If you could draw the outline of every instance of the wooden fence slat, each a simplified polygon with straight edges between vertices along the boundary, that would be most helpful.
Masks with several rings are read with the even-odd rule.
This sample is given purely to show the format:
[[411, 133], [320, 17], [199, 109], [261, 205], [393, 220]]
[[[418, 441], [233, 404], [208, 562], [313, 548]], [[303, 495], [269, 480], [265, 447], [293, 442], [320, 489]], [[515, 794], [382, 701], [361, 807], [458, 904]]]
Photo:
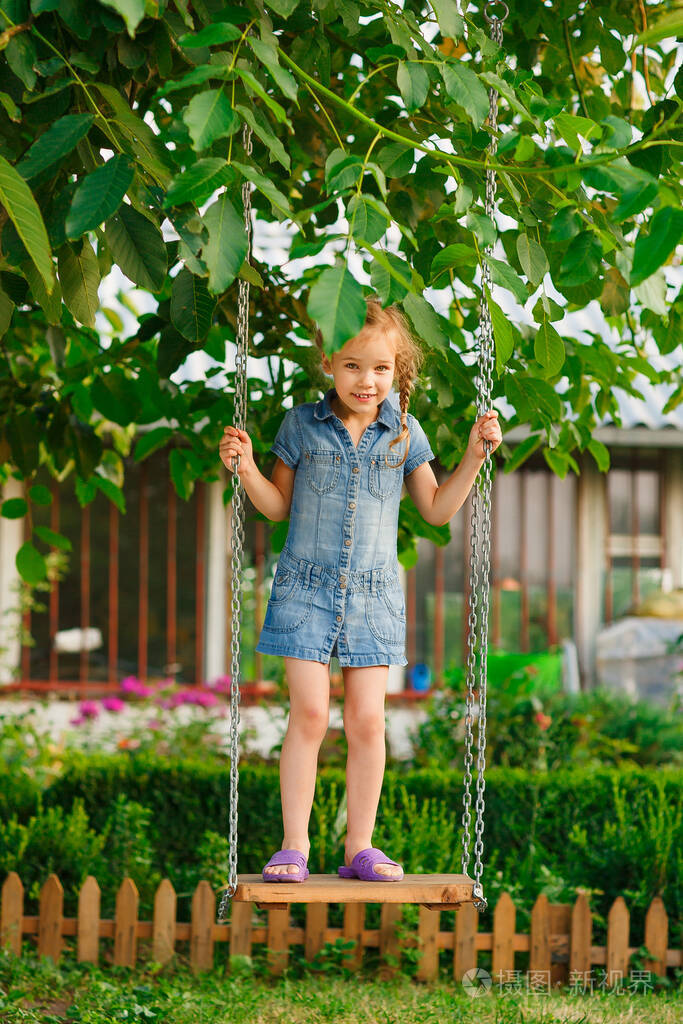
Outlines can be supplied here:
[[440, 926], [440, 910], [431, 910], [421, 904], [419, 908], [418, 929], [418, 949], [422, 954], [417, 964], [416, 979], [420, 981], [428, 981], [435, 980], [438, 976], [438, 934]]
[[139, 894], [133, 878], [126, 877], [122, 882], [117, 893], [115, 913], [114, 940], [114, 965], [135, 967], [137, 952], [137, 923], [139, 900]]
[[569, 961], [569, 974], [587, 976], [591, 968], [592, 926], [592, 918], [588, 899], [586, 893], [582, 891], [577, 896], [571, 912]]
[[289, 923], [289, 907], [285, 906], [284, 910], [277, 908], [268, 910], [267, 943], [268, 951], [267, 960], [270, 973], [276, 976], [282, 974], [289, 961], [288, 933]]
[[551, 967], [550, 930], [550, 913], [549, 904], [546, 894], [540, 893], [537, 898], [531, 911], [530, 932], [529, 971], [548, 972], [549, 978]]
[[322, 903], [306, 904], [306, 915], [305, 932], [304, 955], [309, 962], [314, 960], [316, 954], [324, 948], [328, 917], [328, 904]]
[[494, 911], [492, 961], [492, 974], [494, 984], [505, 983], [509, 977], [508, 973], [514, 969], [514, 944], [516, 909], [513, 901], [508, 892], [503, 892], [500, 897]]
[[99, 885], [94, 876], [88, 875], [80, 889], [78, 901], [77, 934], [77, 961], [82, 962], [99, 963], [99, 931], [101, 900], [101, 893]]
[[167, 962], [174, 956], [176, 935], [177, 897], [173, 886], [169, 879], [165, 878], [160, 883], [155, 894], [153, 916], [152, 943], [152, 954], [156, 962], [163, 964]]
[[[379, 950], [381, 965], [378, 976], [380, 981], [387, 981], [393, 978], [400, 969], [400, 962], [401, 950], [396, 927], [402, 918], [402, 904], [385, 903], [381, 905], [380, 918]], [[395, 957], [398, 962], [396, 966], [388, 962], [388, 957]]]
[[251, 956], [252, 948], [252, 917], [254, 910], [254, 904], [230, 901], [229, 950], [229, 955], [244, 955]]
[[652, 901], [646, 915], [644, 931], [644, 944], [653, 955], [653, 959], [647, 959], [645, 963], [645, 969], [662, 976], [666, 974], [666, 967], [668, 936], [668, 917], [661, 897], [655, 896]]
[[38, 950], [39, 956], [45, 956], [51, 958], [55, 963], [59, 960], [62, 950], [63, 891], [61, 883], [56, 874], [52, 873], [42, 887], [40, 895]]
[[572, 907], [568, 904], [550, 904], [550, 938], [551, 960], [550, 987], [552, 989], [569, 983], [569, 972], [568, 968], [569, 956], [569, 939], [571, 931]]
[[344, 961], [350, 971], [358, 970], [362, 966], [363, 949], [363, 932], [365, 920], [366, 903], [345, 903], [344, 908], [344, 916], [343, 935], [346, 942], [352, 939], [357, 943], [352, 952], [352, 956]]
[[607, 984], [611, 985], [619, 979], [627, 976], [629, 956], [629, 932], [630, 914], [622, 896], [618, 896], [610, 909], [608, 917], [606, 957]]
[[195, 972], [214, 969], [214, 951], [213, 928], [216, 913], [215, 898], [213, 891], [207, 880], [201, 880], [197, 886], [192, 900], [190, 953], [191, 969]]
[[477, 966], [476, 938], [479, 925], [479, 911], [471, 904], [465, 904], [455, 913], [455, 919], [453, 963], [453, 975], [456, 982], [461, 982], [464, 974]]
[[24, 894], [24, 888], [19, 875], [14, 871], [10, 871], [2, 887], [2, 904], [0, 910], [0, 945], [8, 947], [15, 956], [21, 956]]

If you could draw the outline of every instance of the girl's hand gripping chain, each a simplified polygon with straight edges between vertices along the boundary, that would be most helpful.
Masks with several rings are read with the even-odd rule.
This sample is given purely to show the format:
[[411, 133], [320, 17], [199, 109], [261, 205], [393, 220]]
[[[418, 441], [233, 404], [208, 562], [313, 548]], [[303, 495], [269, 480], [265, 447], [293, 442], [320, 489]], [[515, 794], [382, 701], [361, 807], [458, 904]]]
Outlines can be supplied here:
[[497, 418], [499, 413], [495, 410], [489, 410], [477, 419], [471, 430], [468, 443], [468, 451], [482, 462], [485, 458], [484, 441], [489, 441], [489, 454], [493, 453], [502, 441], [502, 432]]
[[[252, 472], [256, 468], [254, 460], [252, 443], [246, 431], [230, 426], [226, 426], [219, 447], [220, 458], [226, 467], [232, 472], [236, 471], [240, 479]], [[234, 465], [232, 460], [239, 455], [239, 466]]]

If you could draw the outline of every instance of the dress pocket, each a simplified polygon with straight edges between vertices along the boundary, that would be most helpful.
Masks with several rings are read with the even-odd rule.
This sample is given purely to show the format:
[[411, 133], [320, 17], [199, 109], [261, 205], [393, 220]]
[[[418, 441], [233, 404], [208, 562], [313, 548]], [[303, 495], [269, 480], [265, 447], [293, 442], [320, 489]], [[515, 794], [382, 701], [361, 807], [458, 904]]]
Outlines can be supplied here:
[[369, 469], [369, 489], [371, 494], [379, 499], [383, 499], [391, 495], [401, 483], [403, 479], [402, 455], [388, 452], [386, 454], [382, 453], [372, 456]]
[[307, 450], [305, 454], [306, 472], [305, 476], [307, 484], [315, 493], [322, 494], [332, 491], [337, 485], [340, 477], [341, 465], [341, 457], [339, 453], [333, 450]]
[[368, 590], [366, 597], [366, 617], [369, 629], [375, 638], [385, 644], [403, 645], [405, 641], [406, 618], [405, 609], [405, 599], [401, 584], [384, 584], [376, 594]]
[[283, 602], [289, 599], [297, 581], [297, 574], [288, 568], [278, 566], [271, 587], [270, 602], [275, 603]]

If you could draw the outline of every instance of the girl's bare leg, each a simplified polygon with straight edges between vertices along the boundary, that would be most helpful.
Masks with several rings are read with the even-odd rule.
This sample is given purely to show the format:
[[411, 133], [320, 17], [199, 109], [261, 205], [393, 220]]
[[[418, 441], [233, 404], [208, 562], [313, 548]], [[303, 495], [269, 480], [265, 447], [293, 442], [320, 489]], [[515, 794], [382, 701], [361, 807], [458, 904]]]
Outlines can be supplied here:
[[[345, 845], [345, 862], [348, 866], [356, 853], [373, 845], [372, 837], [382, 785], [386, 760], [384, 703], [388, 676], [388, 665], [362, 667], [342, 667], [345, 691], [343, 718], [348, 750], [346, 777], [347, 785], [347, 831]], [[379, 863], [373, 867], [375, 872], [392, 876], [401, 875], [401, 867]]]
[[[329, 724], [329, 694], [330, 688], [329, 665], [314, 661], [285, 657], [285, 671], [290, 697], [290, 712], [287, 731], [283, 743], [280, 758], [280, 781], [284, 838], [281, 849], [298, 849], [308, 858], [310, 848], [308, 828], [314, 795], [319, 750]], [[266, 873], [299, 873], [298, 864], [267, 867]]]

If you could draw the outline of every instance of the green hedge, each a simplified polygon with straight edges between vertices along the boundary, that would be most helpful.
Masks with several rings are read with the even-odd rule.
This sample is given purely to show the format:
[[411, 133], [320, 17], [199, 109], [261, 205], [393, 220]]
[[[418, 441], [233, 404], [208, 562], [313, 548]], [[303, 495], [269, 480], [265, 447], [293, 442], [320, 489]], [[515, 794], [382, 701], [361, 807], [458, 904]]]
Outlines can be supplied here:
[[[229, 764], [212, 761], [176, 761], [144, 754], [86, 755], [75, 753], [41, 794], [38, 784], [29, 799], [26, 777], [7, 774], [0, 782], [3, 793], [3, 819], [0, 823], [0, 868], [18, 870], [31, 901], [50, 871], [57, 871], [65, 887], [65, 914], [74, 913], [77, 889], [87, 873], [94, 873], [101, 885], [103, 912], [114, 903], [116, 880], [131, 872], [141, 893], [141, 914], [150, 913], [157, 880], [168, 876], [187, 906], [196, 882], [207, 875], [214, 886], [224, 883], [228, 826]], [[573, 902], [578, 887], [587, 889], [595, 916], [594, 939], [598, 943], [609, 908], [617, 895], [624, 895], [632, 915], [632, 941], [642, 941], [644, 915], [654, 895], [662, 896], [670, 919], [670, 947], [680, 945], [680, 883], [683, 854], [683, 772], [679, 769], [570, 768], [546, 774], [494, 767], [486, 771], [483, 884], [489, 903], [482, 928], [502, 890], [509, 891], [519, 908], [518, 925], [522, 929], [538, 893], [545, 892], [551, 902]], [[386, 770], [373, 841], [410, 872], [461, 872], [462, 772]], [[240, 764], [238, 872], [257, 873], [283, 840], [278, 767]], [[339, 806], [345, 794], [344, 770], [326, 767], [319, 772], [310, 827], [310, 871], [334, 873], [342, 861], [345, 822]], [[472, 845], [476, 794], [476, 776], [472, 788]], [[20, 835], [34, 815], [33, 826], [22, 845]], [[100, 850], [96, 839], [110, 829]], [[468, 873], [474, 874], [473, 844]]]

